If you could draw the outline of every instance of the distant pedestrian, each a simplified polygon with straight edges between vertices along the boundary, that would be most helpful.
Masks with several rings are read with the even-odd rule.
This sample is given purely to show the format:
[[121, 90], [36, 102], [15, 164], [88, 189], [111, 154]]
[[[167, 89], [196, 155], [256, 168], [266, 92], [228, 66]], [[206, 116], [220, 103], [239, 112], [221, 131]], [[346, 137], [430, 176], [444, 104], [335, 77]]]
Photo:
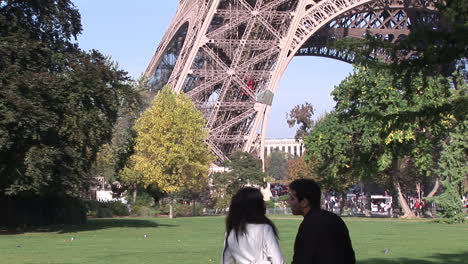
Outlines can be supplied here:
[[289, 186], [289, 193], [290, 197], [288, 201], [294, 215], [303, 215], [304, 219], [300, 225], [295, 241], [294, 247], [293, 264], [355, 264], [355, 256], [348, 230], [345, 224], [340, 217], [333, 213], [320, 209], [321, 189], [315, 181], [307, 179], [300, 179], [292, 182]]

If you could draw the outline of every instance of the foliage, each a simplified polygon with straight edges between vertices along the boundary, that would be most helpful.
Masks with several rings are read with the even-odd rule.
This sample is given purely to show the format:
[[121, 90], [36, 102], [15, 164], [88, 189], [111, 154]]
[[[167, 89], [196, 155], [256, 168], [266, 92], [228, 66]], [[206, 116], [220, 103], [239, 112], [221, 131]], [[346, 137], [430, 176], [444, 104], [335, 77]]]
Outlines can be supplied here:
[[[133, 204], [132, 202], [132, 206], [147, 206], [149, 207], [154, 205], [155, 203], [154, 198], [144, 189], [142, 188], [138, 190], [138, 192], [136, 202]], [[130, 200], [131, 196], [130, 193], [127, 198], [127, 200]]]
[[463, 186], [464, 182], [468, 176], [468, 134], [467, 130], [468, 122], [466, 119], [464, 121], [459, 123], [452, 133], [450, 133], [448, 140], [444, 145], [439, 163], [439, 168], [438, 170], [441, 177], [441, 183], [445, 191], [439, 196], [433, 199], [441, 209], [440, 214], [445, 220], [445, 221], [453, 223], [465, 221], [465, 215], [463, 212], [463, 205], [460, 199], [464, 193]]
[[96, 160], [92, 167], [90, 174], [95, 176], [102, 177], [106, 180], [104, 181], [110, 182], [115, 179], [115, 169], [113, 165], [113, 155], [111, 147], [111, 145], [107, 144], [103, 144], [100, 149], [96, 155]]
[[133, 207], [132, 206], [131, 214], [132, 216], [145, 217], [153, 217], [156, 215], [157, 211], [153, 208], [148, 206], [142, 205], [137, 205]]
[[[452, 130], [461, 122], [466, 119], [466, 105], [467, 101], [466, 88], [467, 75], [466, 68], [466, 59], [468, 55], [468, 2], [461, 0], [447, 0], [436, 4], [440, 16], [434, 18], [435, 23], [419, 23], [414, 25], [409, 36], [395, 43], [369, 36], [364, 40], [344, 40], [335, 45], [339, 49], [344, 49], [355, 53], [357, 63], [374, 72], [381, 71], [386, 72], [382, 75], [390, 84], [394, 94], [381, 93], [388, 101], [388, 106], [380, 104], [381, 108], [373, 109], [383, 114], [371, 116], [371, 111], [365, 114], [370, 118], [378, 119], [386, 129], [380, 137], [385, 136], [385, 147], [378, 151], [378, 167], [381, 171], [393, 164], [399, 164], [395, 160], [407, 155], [416, 168], [418, 175], [426, 177], [436, 172], [437, 162], [441, 144]], [[374, 98], [358, 93], [348, 95], [352, 105], [361, 108], [360, 102], [385, 99], [381, 97]], [[449, 198], [454, 194], [450, 185], [446, 180], [445, 189]], [[352, 108], [347, 109], [353, 113]], [[376, 57], [376, 51], [380, 56]], [[358, 99], [352, 100], [353, 96]]]
[[226, 171], [213, 173], [211, 176], [212, 179], [211, 196], [215, 203], [215, 208], [228, 208], [232, 197], [238, 190], [246, 186], [254, 185], [263, 186], [266, 174], [262, 171], [262, 161], [250, 153], [246, 152], [234, 152], [224, 164]]
[[132, 156], [129, 170], [136, 172], [123, 177], [125, 183], [137, 180], [146, 185], [154, 184], [164, 192], [173, 192], [188, 189], [198, 189], [207, 185], [208, 170], [213, 158], [205, 141], [207, 134], [204, 129], [205, 121], [202, 114], [198, 111], [188, 97], [183, 94], [175, 94], [166, 86], [154, 98], [152, 106], [143, 113], [137, 121], [135, 127], [137, 134], [135, 152]]
[[[339, 49], [353, 52], [356, 56], [356, 61], [358, 64], [380, 68], [389, 68], [394, 74], [399, 74], [401, 69], [413, 69], [417, 71], [422, 71], [428, 74], [441, 74], [445, 76], [451, 75], [455, 68], [457, 61], [465, 59], [468, 57], [468, 18], [468, 3], [464, 0], [448, 0], [435, 3], [439, 13], [426, 21], [424, 21], [429, 23], [419, 23], [412, 25], [411, 32], [406, 38], [401, 38], [398, 42], [394, 43], [369, 35], [363, 40], [354, 39], [352, 40], [347, 39], [336, 42], [333, 46]], [[381, 55], [376, 58], [375, 54], [376, 50]], [[409, 60], [407, 55], [412, 55]]]
[[106, 218], [116, 216], [127, 216], [129, 215], [129, 211], [126, 204], [125, 204], [120, 201], [103, 201], [89, 200], [85, 202], [88, 213], [88, 215], [93, 216], [100, 218]]
[[314, 124], [312, 117], [314, 113], [314, 107], [309, 103], [307, 102], [303, 104], [295, 106], [290, 112], [289, 115], [287, 112], [286, 116], [287, 122], [290, 128], [296, 125], [300, 125], [296, 132], [295, 139], [298, 140], [302, 139], [309, 134]]
[[2, 217], [0, 219], [0, 226], [11, 228], [16, 228], [20, 229], [35, 226], [58, 225], [67, 224], [74, 225], [78, 225], [86, 223], [86, 206], [80, 199], [72, 197], [62, 196], [56, 196], [52, 194], [46, 197], [8, 197], [0, 196], [0, 205]]
[[288, 175], [287, 177], [288, 181], [292, 181], [296, 179], [313, 179], [317, 180], [317, 176], [313, 171], [313, 170], [317, 164], [318, 163], [314, 160], [316, 159], [310, 161], [307, 163], [305, 159], [305, 156], [301, 156], [295, 159], [288, 160]]
[[[386, 68], [381, 69], [361, 67], [357, 66], [353, 74], [335, 88], [332, 94], [337, 103], [334, 111], [317, 124], [309, 137], [305, 139], [308, 160], [314, 158], [318, 160], [317, 172], [326, 184], [335, 189], [337, 184], [370, 180], [386, 182], [389, 176], [400, 189], [400, 182], [409, 168], [413, 168], [412, 173], [406, 175], [418, 180], [434, 175], [441, 142], [454, 125], [463, 120], [465, 110], [460, 106], [467, 98], [452, 87], [462, 86], [457, 80], [446, 78], [440, 75], [428, 76], [419, 71], [404, 72], [405, 78], [401, 78]], [[403, 165], [396, 168], [395, 164]]]
[[[114, 196], [119, 197], [127, 190], [137, 191], [142, 188], [141, 183], [141, 175], [134, 171], [128, 169], [129, 160], [130, 156], [134, 153], [134, 149], [136, 133], [133, 128], [135, 122], [138, 117], [149, 104], [150, 93], [147, 92], [147, 79], [142, 76], [137, 80], [131, 82], [132, 89], [136, 95], [135, 102], [131, 105], [124, 105], [119, 109], [117, 122], [114, 124], [112, 139], [109, 144], [103, 145], [97, 155], [96, 161], [93, 165], [91, 175], [104, 177], [105, 181], [119, 184], [112, 184], [112, 191]], [[123, 184], [122, 177], [123, 176], [133, 180]]]
[[312, 133], [303, 140], [307, 150], [305, 157], [305, 161], [315, 161], [314, 170], [318, 177], [324, 189], [329, 190], [341, 191], [345, 190], [355, 183], [367, 173], [371, 174], [374, 169], [367, 164], [365, 169], [355, 161], [360, 159], [360, 155], [357, 155], [352, 135], [353, 131], [352, 125], [340, 120], [336, 112], [332, 112], [320, 120], [316, 125]]
[[80, 15], [70, 0], [40, 1], [17, 1], [3, 0], [0, 5], [0, 81], [2, 88], [0, 92], [0, 168], [0, 192], [10, 196], [47, 195], [51, 193], [76, 196], [87, 187], [90, 177], [90, 169], [101, 146], [111, 139], [113, 126], [116, 121], [120, 106], [133, 103], [134, 94], [129, 85], [126, 73], [120, 70], [107, 58], [97, 51], [83, 52], [72, 41], [81, 31]]
[[275, 150], [271, 152], [270, 156], [267, 157], [265, 162], [266, 172], [269, 176], [273, 177], [276, 180], [282, 180], [286, 178], [288, 174], [288, 161], [291, 157], [287, 153], [277, 150]]
[[198, 203], [188, 204], [175, 203], [177, 204], [174, 204], [175, 217], [180, 217], [200, 216], [203, 214], [203, 205]]
[[254, 185], [263, 186], [265, 174], [262, 170], [262, 161], [250, 153], [244, 152], [234, 152], [231, 156], [224, 164], [227, 169], [227, 171], [223, 173], [215, 173], [213, 176], [213, 184], [224, 194], [232, 195], [242, 188], [249, 185]]
[[340, 115], [341, 120], [350, 119], [354, 126], [352, 130], [358, 134], [354, 136], [359, 139], [361, 153], [373, 154], [376, 159], [379, 170], [383, 171], [390, 168], [392, 159], [406, 156], [410, 156], [415, 160], [415, 164], [421, 174], [427, 174], [434, 166], [434, 147], [445, 136], [446, 132], [459, 117], [453, 115], [454, 104], [453, 100], [460, 99], [452, 97], [453, 93], [449, 80], [441, 76], [426, 76], [422, 73], [413, 71], [405, 73], [408, 78], [401, 79], [394, 76], [391, 72], [384, 69], [364, 68], [358, 68], [355, 73], [344, 81], [332, 92], [337, 103], [336, 110]]

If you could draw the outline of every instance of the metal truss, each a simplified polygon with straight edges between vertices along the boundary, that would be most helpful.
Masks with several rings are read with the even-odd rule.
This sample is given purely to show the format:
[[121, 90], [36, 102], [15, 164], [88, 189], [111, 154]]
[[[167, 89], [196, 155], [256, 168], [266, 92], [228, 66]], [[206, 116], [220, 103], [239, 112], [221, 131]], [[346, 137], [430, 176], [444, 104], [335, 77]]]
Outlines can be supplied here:
[[434, 1], [424, 0], [181, 0], [177, 13], [146, 71], [153, 89], [157, 91], [167, 82], [176, 92], [185, 92], [203, 113], [207, 121], [206, 127], [209, 131], [208, 143], [219, 161], [226, 160], [233, 151], [248, 151], [263, 157], [263, 145], [271, 103], [279, 80], [293, 56], [322, 56], [353, 63], [354, 55], [345, 51], [339, 51], [329, 47], [332, 41], [344, 38], [363, 38], [367, 33], [394, 42], [408, 34], [416, 23], [432, 23], [438, 18], [434, 10]]

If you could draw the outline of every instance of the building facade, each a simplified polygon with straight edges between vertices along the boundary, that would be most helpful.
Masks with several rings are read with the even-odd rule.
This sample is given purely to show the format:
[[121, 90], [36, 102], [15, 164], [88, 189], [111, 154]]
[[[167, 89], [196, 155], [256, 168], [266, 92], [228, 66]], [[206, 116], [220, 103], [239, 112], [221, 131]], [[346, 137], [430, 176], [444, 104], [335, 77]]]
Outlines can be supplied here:
[[281, 151], [289, 154], [295, 157], [299, 157], [300, 156], [305, 152], [305, 147], [302, 140], [298, 141], [296, 141], [293, 137], [292, 139], [288, 138], [283, 138], [285, 139], [265, 139], [265, 145], [264, 152], [266, 156], [268, 156], [275, 150]]

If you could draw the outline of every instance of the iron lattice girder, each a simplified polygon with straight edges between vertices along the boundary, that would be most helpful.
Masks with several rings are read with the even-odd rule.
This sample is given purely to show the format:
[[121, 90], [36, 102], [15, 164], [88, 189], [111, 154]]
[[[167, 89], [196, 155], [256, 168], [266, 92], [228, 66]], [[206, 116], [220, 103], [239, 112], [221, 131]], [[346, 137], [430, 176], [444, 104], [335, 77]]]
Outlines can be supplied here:
[[[346, 51], [337, 50], [329, 47], [330, 43], [336, 40], [350, 37], [362, 39], [368, 34], [394, 42], [398, 41], [401, 36], [407, 36], [410, 32], [409, 28], [414, 26], [409, 14], [412, 10], [403, 9], [398, 5], [393, 4], [386, 6], [378, 5], [374, 3], [364, 5], [347, 12], [334, 20], [327, 25], [319, 30], [303, 44], [303, 46], [297, 51], [296, 56], [318, 56], [332, 58], [350, 63], [354, 63], [354, 55]], [[426, 23], [436, 24], [438, 19], [437, 13], [432, 9], [428, 9], [423, 12], [419, 9], [415, 9], [422, 15]]]
[[251, 117], [256, 114], [256, 113], [255, 109], [251, 108], [241, 114], [237, 115], [234, 117], [222, 123], [223, 124], [210, 130], [210, 134], [218, 134], [228, 129], [245, 120]]
[[316, 56], [336, 59], [345, 62], [350, 63], [354, 63], [355, 56], [351, 53], [346, 51], [343, 51], [327, 47], [328, 46], [316, 46], [314, 47], [307, 47], [299, 49], [299, 50], [296, 54], [296, 56]]
[[[299, 25], [294, 34], [293, 42], [289, 50], [293, 50], [316, 30], [320, 27], [319, 26], [328, 20], [336, 14], [343, 13], [343, 17], [353, 14], [361, 14], [371, 10], [394, 10], [399, 8], [400, 10], [417, 9], [434, 10], [434, 2], [441, 2], [439, 1], [418, 0], [408, 1], [395, 0], [381, 1], [361, 1], [329, 0], [319, 2], [317, 5], [300, 20]], [[368, 24], [369, 28], [375, 27], [372, 25]], [[350, 7], [354, 7], [350, 10], [345, 10]]]
[[255, 152], [261, 157], [263, 151], [261, 147], [264, 138], [269, 109], [279, 79], [293, 55], [312, 55], [332, 57], [349, 62], [353, 60], [353, 55], [326, 47], [333, 40], [346, 37], [360, 38], [368, 31], [375, 35], [407, 35], [414, 20], [413, 11], [432, 9], [432, 1], [414, 0], [255, 0], [193, 0], [185, 1], [180, 6], [171, 28], [165, 36], [161, 45], [147, 70], [147, 76], [151, 77], [167, 46], [178, 30], [177, 26], [188, 21], [190, 25], [186, 41], [168, 82], [177, 91], [184, 91], [204, 114], [209, 132], [208, 143], [219, 160], [224, 160], [234, 151], [239, 150]]
[[236, 144], [243, 143], [248, 140], [242, 135], [224, 135], [219, 137], [213, 136], [211, 136], [210, 139], [213, 142], [227, 144]]
[[[245, 15], [245, 11], [243, 9], [242, 11], [236, 10], [224, 10], [220, 9], [222, 10], [217, 10], [215, 15], [222, 17], [226, 19], [231, 19], [239, 17]], [[279, 11], [267, 10], [263, 10], [258, 12], [259, 15], [266, 16], [273, 16], [278, 19], [288, 18], [291, 17], [291, 12], [287, 11]]]

